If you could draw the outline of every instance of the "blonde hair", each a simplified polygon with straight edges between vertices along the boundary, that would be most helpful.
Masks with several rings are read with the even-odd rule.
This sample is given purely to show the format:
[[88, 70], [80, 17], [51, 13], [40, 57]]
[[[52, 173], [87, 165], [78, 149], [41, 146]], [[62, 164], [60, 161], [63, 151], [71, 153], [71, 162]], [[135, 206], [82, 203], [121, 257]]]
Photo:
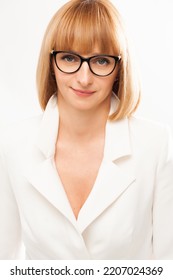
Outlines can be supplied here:
[[37, 85], [40, 104], [43, 110], [44, 110], [50, 97], [58, 91], [56, 81], [53, 72], [52, 61], [50, 53], [52, 49], [57, 50], [75, 50], [76, 52], [89, 53], [97, 46], [102, 54], [121, 55], [121, 60], [118, 66], [119, 69], [117, 77], [113, 87], [113, 90], [119, 99], [118, 107], [110, 117], [110, 119], [115, 120], [121, 119], [132, 114], [137, 108], [140, 98], [140, 89], [139, 80], [134, 67], [125, 30], [123, 24], [121, 17], [119, 13], [109, 0], [71, 0], [59, 9], [53, 17], [48, 26], [42, 43], [37, 69]]

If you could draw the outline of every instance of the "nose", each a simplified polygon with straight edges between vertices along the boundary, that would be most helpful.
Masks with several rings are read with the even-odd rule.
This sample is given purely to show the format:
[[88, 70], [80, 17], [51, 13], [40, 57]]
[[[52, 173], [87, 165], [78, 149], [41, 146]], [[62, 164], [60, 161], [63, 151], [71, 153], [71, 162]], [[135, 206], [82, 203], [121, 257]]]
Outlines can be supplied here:
[[77, 78], [77, 82], [81, 84], [83, 87], [87, 87], [88, 85], [92, 84], [93, 80], [93, 75], [89, 68], [89, 66], [87, 62], [85, 61], [84, 61], [81, 66], [81, 67], [77, 73], [76, 72]]

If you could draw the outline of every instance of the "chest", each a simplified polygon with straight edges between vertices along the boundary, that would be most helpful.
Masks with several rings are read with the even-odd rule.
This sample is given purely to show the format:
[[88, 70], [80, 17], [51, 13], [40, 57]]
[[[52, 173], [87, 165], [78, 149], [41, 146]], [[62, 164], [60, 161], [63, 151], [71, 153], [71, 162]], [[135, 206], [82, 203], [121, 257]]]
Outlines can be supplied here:
[[80, 210], [87, 199], [93, 187], [99, 171], [103, 156], [103, 145], [98, 145], [97, 149], [93, 147], [83, 148], [71, 150], [61, 148], [57, 148], [55, 156], [55, 160], [56, 168], [64, 189], [72, 209], [75, 216], [77, 218]]

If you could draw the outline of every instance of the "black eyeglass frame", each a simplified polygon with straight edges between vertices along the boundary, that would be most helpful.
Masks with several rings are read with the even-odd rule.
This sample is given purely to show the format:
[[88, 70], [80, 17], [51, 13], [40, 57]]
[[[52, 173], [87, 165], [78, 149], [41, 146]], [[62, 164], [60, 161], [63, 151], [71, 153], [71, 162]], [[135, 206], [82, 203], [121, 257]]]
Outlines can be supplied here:
[[[103, 77], [110, 76], [108, 75], [112, 74], [116, 67], [117, 63], [121, 60], [121, 56], [119, 55], [120, 56], [104, 55], [106, 54], [97, 55], [89, 57], [86, 58], [80, 55], [73, 52], [67, 51], [57, 51], [53, 50], [50, 52], [51, 54], [54, 58], [55, 63], [57, 68], [62, 72], [68, 74], [72, 74], [78, 72], [81, 67], [83, 63], [83, 62], [87, 62], [90, 70], [93, 74], [97, 76]], [[56, 55], [59, 53], [66, 53], [70, 54], [75, 55], [80, 58], [80, 62], [81, 61], [79, 66], [78, 69], [72, 72], [66, 72], [60, 69], [56, 61]], [[106, 57], [104, 56], [112, 58], [115, 60], [115, 64], [113, 69], [110, 73], [105, 75], [101, 75], [97, 74], [94, 72], [93, 71], [90, 65], [90, 60], [96, 57]]]

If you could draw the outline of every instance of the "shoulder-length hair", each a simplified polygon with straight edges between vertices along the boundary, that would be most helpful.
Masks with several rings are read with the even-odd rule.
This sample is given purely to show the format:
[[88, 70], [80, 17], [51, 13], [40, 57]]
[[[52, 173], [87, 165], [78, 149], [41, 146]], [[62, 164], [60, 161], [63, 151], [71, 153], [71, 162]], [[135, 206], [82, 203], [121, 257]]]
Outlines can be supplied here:
[[68, 2], [58, 10], [51, 20], [47, 28], [42, 44], [37, 69], [37, 86], [40, 105], [44, 111], [49, 99], [53, 94], [58, 93], [58, 87], [54, 76], [52, 63], [51, 50], [75, 50], [75, 52], [90, 53], [97, 46], [102, 54], [121, 55], [121, 60], [118, 65], [119, 69], [113, 88], [113, 90], [119, 99], [118, 106], [110, 117], [113, 120], [117, 120], [131, 115], [136, 109], [138, 105], [140, 97], [140, 86], [138, 77], [130, 51], [128, 41], [122, 19], [119, 13], [109, 0], [72, 0]]

